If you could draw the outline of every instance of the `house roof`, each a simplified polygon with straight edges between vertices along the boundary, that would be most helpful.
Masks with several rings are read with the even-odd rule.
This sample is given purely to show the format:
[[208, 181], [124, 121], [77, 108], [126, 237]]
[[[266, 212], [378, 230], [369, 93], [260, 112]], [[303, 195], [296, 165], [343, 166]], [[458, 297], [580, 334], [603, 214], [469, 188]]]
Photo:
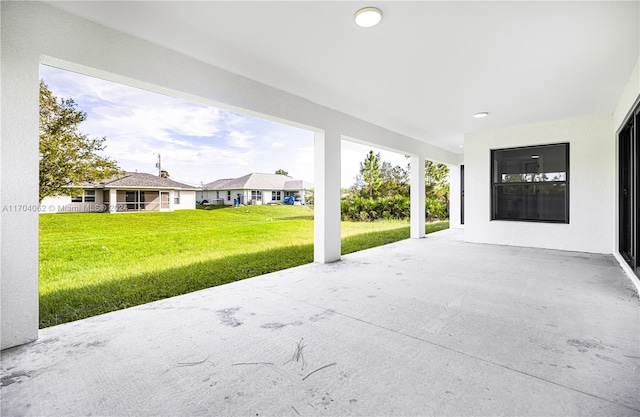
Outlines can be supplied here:
[[114, 188], [151, 188], [195, 190], [196, 188], [192, 186], [155, 175], [146, 173], [126, 172], [125, 174], [103, 181], [98, 184], [83, 184], [82, 186], [86, 188], [90, 187], [97, 188], [111, 189]]
[[287, 180], [289, 181], [285, 181], [284, 188], [284, 190], [308, 190], [313, 188], [313, 184], [309, 182], [302, 180]]
[[251, 173], [238, 178], [228, 179], [220, 179], [204, 185], [202, 190], [237, 190], [241, 189], [262, 190], [294, 190], [311, 189], [313, 184], [303, 180], [296, 180], [288, 176], [279, 174], [255, 173]]

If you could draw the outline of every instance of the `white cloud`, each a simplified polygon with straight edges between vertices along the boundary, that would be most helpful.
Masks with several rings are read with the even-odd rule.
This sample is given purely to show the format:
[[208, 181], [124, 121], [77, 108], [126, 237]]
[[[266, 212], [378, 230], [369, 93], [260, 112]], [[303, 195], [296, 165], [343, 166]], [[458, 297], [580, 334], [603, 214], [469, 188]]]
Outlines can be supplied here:
[[227, 143], [231, 146], [238, 148], [250, 148], [253, 146], [252, 139], [255, 139], [257, 137], [255, 135], [249, 132], [242, 132], [234, 130], [226, 134]]
[[[252, 172], [274, 172], [278, 169], [285, 169], [293, 178], [314, 181], [314, 137], [312, 132], [257, 118], [97, 79], [48, 67], [42, 66], [41, 73], [55, 96], [74, 99], [81, 110], [87, 112], [88, 118], [80, 127], [81, 131], [91, 136], [106, 137], [106, 154], [120, 163], [123, 169], [142, 172], [156, 172], [157, 153], [162, 154], [162, 165], [170, 174], [173, 179], [195, 185], [223, 178], [237, 177]], [[343, 187], [351, 186], [360, 164], [371, 147], [343, 141], [341, 166]], [[390, 152], [380, 151], [382, 160], [406, 167], [407, 162], [404, 156]]]

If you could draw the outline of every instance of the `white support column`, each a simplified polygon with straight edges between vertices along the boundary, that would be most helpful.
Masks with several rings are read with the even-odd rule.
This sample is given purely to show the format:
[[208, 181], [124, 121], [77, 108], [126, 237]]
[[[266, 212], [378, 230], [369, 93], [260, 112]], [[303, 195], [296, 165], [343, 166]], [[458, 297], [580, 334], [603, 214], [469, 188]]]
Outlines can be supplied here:
[[[38, 157], [39, 55], [22, 47], [20, 38], [15, 35], [10, 39], [7, 33], [16, 31], [9, 21], [7, 26], [3, 15], [1, 74], [1, 119], [0, 186], [2, 190], [0, 201], [0, 348], [5, 349], [35, 340], [38, 336], [39, 306], [38, 283], [38, 226], [39, 222]], [[1, 4], [3, 12], [6, 5]]]
[[116, 213], [118, 210], [117, 211], [118, 206], [117, 195], [117, 190], [115, 189], [110, 189], [109, 192], [109, 204], [108, 209], [110, 214]]
[[425, 156], [411, 156], [411, 162], [410, 183], [411, 187], [410, 200], [410, 238], [423, 238], [425, 235]]
[[339, 260], [341, 255], [340, 207], [341, 165], [341, 136], [335, 132], [315, 133], [314, 148], [315, 169], [314, 214], [314, 262], [325, 263]]
[[463, 227], [461, 223], [461, 208], [462, 210], [461, 201], [461, 165], [448, 165], [450, 170], [449, 179], [450, 190], [449, 197], [449, 216], [450, 228], [459, 228]]

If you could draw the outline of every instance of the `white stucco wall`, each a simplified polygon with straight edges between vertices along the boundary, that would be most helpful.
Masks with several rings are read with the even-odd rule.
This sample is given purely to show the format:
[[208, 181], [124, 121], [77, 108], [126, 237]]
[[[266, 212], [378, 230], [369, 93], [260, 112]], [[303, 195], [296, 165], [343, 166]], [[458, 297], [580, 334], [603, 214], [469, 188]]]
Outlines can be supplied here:
[[[616, 165], [615, 160], [615, 144], [613, 138], [613, 114], [544, 123], [489, 132], [465, 135], [465, 237], [467, 241], [601, 253], [613, 253], [614, 226], [613, 213], [616, 199], [615, 188]], [[491, 221], [490, 150], [495, 149], [566, 142], [570, 143], [570, 224], [505, 221]]]
[[180, 204], [173, 204], [173, 210], [181, 210], [196, 209], [196, 190], [180, 190]]
[[45, 197], [40, 204], [40, 214], [51, 213], [63, 213], [86, 212], [102, 212], [106, 210], [106, 208], [103, 203], [103, 190], [96, 190], [95, 202], [72, 202], [70, 197], [65, 195], [53, 197]]
[[634, 67], [631, 75], [614, 110], [613, 119], [613, 126], [615, 131], [617, 131], [626, 118], [627, 114], [632, 110], [634, 105], [640, 96], [640, 55]]

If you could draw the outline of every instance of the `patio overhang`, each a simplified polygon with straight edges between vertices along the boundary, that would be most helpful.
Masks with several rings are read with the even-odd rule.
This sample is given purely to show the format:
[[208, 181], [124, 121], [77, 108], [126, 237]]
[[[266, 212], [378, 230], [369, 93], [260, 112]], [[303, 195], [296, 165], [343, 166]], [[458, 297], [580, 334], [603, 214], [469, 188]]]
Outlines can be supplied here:
[[[566, 53], [561, 48], [535, 66], [523, 67], [512, 61], [490, 67], [512, 69], [505, 74], [485, 69], [497, 88], [488, 92], [465, 79], [461, 89], [443, 90], [426, 102], [427, 93], [417, 88], [425, 83], [433, 89], [446, 77], [459, 78], [463, 61], [427, 79], [421, 73], [413, 74], [395, 96], [397, 107], [377, 98], [377, 111], [367, 111], [366, 101], [353, 89], [348, 97], [316, 84], [319, 80], [286, 84], [277, 79], [259, 81], [258, 74], [221, 69], [233, 65], [233, 56], [218, 65], [208, 62], [217, 55], [199, 55], [196, 41], [178, 48], [175, 37], [163, 40], [129, 33], [150, 28], [129, 22], [129, 27], [119, 27], [123, 10], [113, 12], [109, 2], [66, 3], [2, 2], [2, 153], [2, 206], [19, 206], [38, 204], [38, 66], [45, 64], [149, 90], [295, 125], [315, 132], [315, 231], [314, 258], [319, 264], [340, 260], [340, 176], [341, 140], [354, 140], [412, 156], [411, 189], [424, 190], [424, 159], [443, 162], [452, 166], [451, 197], [452, 226], [460, 226], [460, 164], [465, 164], [467, 178], [472, 178], [465, 206], [472, 214], [465, 223], [465, 238], [475, 241], [615, 254], [617, 250], [616, 155], [617, 149], [615, 133], [640, 95], [637, 2], [569, 3], [556, 5], [559, 14], [547, 13], [552, 5], [524, 4], [519, 17], [571, 16], [572, 7], [581, 7], [588, 20], [568, 19], [544, 35], [550, 48], [556, 40], [566, 41], [567, 24], [591, 38], [623, 42], [625, 48], [606, 49], [609, 45], [575, 50], [577, 64], [562, 60], [569, 68], [561, 72], [554, 63]], [[490, 148], [570, 140], [578, 170], [572, 207], [584, 213], [569, 224], [556, 227], [491, 222], [487, 211]], [[38, 335], [38, 217], [36, 212], [3, 211], [1, 221], [2, 349], [35, 340]], [[486, 105], [488, 97], [500, 97], [493, 105], [511, 115], [507, 121], [489, 123], [483, 128], [467, 124], [458, 113], [472, 114], [470, 106]], [[424, 233], [424, 194], [414, 191], [411, 198], [411, 237], [422, 238]], [[515, 75], [520, 67], [533, 77], [515, 89], [500, 77]], [[514, 98], [514, 90], [536, 96], [541, 104], [509, 112], [522, 103], [520, 96]], [[166, 2], [123, 2], [118, 7], [178, 7]], [[494, 59], [506, 55], [512, 38], [493, 39], [502, 49], [490, 50]], [[336, 56], [307, 60], [323, 64], [323, 69], [340, 68], [342, 63]], [[387, 80], [385, 93], [397, 82], [404, 82], [404, 65], [389, 79], [380, 74], [378, 79]], [[517, 32], [529, 49], [523, 51], [540, 57], [539, 42], [526, 42], [528, 35]], [[398, 49], [394, 39], [378, 35], [379, 44], [395, 54]], [[349, 2], [326, 2], [323, 19], [334, 15], [330, 7], [347, 8]], [[453, 143], [441, 126], [465, 126], [453, 136], [464, 143]], [[199, 7], [219, 7], [233, 14], [231, 2], [205, 2]], [[288, 2], [272, 6], [301, 12], [304, 7]], [[504, 25], [487, 8], [481, 15], [496, 25]], [[595, 83], [603, 88], [589, 89], [589, 100], [583, 99], [584, 87]], [[429, 7], [424, 2], [409, 2], [398, 7]], [[465, 51], [482, 63], [474, 45]], [[263, 66], [265, 75], [277, 76], [270, 65]], [[596, 78], [581, 78], [573, 84], [565, 81], [586, 74]], [[361, 31], [348, 38], [362, 44]], [[446, 53], [452, 50], [434, 45], [433, 52]], [[617, 66], [602, 55], [619, 57]], [[402, 13], [409, 20], [414, 15], [409, 8]], [[392, 113], [398, 107], [412, 116]], [[439, 106], [451, 112], [433, 114]], [[571, 102], [555, 103], [574, 95]], [[544, 87], [548, 94], [533, 94]], [[464, 91], [477, 91], [471, 95], [458, 95]], [[588, 190], [595, 184], [598, 196]], [[341, 22], [340, 30], [352, 30]], [[316, 94], [333, 91], [331, 97]], [[91, 21], [105, 18], [104, 25]], [[412, 84], [419, 93], [410, 94]], [[431, 112], [423, 113], [421, 103]], [[125, 14], [134, 18], [145, 14]], [[564, 94], [551, 94], [561, 88]]]

